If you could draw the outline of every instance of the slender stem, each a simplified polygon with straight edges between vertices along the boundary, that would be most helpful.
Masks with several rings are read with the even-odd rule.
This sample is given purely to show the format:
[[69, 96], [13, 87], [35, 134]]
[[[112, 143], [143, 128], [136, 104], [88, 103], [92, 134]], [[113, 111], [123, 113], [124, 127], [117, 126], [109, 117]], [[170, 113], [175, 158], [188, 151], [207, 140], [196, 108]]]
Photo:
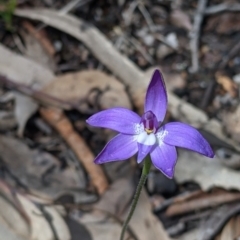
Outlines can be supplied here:
[[140, 196], [141, 191], [146, 181], [149, 171], [150, 171], [151, 163], [150, 156], [146, 157], [142, 171], [141, 177], [138, 184], [133, 200], [131, 206], [130, 210], [125, 221], [124, 222], [121, 233], [120, 240], [124, 240], [124, 235], [127, 229], [129, 223], [131, 219], [137, 205], [138, 200]]

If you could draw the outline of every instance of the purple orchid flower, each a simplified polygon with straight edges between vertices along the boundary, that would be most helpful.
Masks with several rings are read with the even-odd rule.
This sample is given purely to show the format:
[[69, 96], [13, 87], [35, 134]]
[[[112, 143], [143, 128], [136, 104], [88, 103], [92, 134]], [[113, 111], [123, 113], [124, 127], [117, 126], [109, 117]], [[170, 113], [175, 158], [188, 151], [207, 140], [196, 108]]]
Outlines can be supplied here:
[[105, 110], [95, 114], [88, 119], [87, 123], [93, 126], [107, 128], [120, 132], [110, 141], [106, 145], [96, 158], [94, 162], [98, 164], [128, 159], [138, 152], [137, 161], [139, 164], [149, 153], [151, 158], [153, 165], [169, 178], [172, 178], [174, 174], [174, 170], [177, 160], [177, 154], [176, 147], [182, 147], [196, 152], [211, 158], [213, 158], [214, 154], [209, 144], [196, 129], [186, 124], [178, 122], [173, 122], [162, 125], [167, 109], [167, 94], [163, 78], [159, 70], [155, 70], [147, 90], [144, 108], [145, 112], [141, 117], [131, 110], [119, 107]]

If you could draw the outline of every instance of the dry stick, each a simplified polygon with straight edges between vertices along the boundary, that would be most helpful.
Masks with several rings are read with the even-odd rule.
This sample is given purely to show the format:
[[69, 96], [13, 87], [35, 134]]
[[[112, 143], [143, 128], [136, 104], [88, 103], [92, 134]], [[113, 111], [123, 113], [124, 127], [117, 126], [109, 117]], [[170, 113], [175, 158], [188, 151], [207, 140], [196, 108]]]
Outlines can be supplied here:
[[229, 4], [224, 3], [220, 4], [213, 6], [207, 8], [204, 13], [205, 15], [209, 15], [218, 13], [226, 11], [230, 11], [235, 12], [240, 11], [240, 4]]
[[[221, 230], [230, 219], [240, 213], [240, 204], [238, 204], [232, 207], [224, 208], [217, 210], [214, 214], [215, 216], [216, 217], [211, 219], [211, 216], [210, 219], [205, 223], [206, 229], [205, 227], [204, 236], [200, 239], [205, 240], [212, 240]], [[211, 223], [213, 222], [214, 224]]]
[[228, 53], [227, 55], [223, 57], [223, 58], [219, 64], [218, 68], [225, 68], [225, 67], [228, 63], [231, 58], [233, 58], [237, 53], [238, 55], [238, 53], [240, 49], [240, 42], [238, 42]]
[[138, 4], [138, 8], [142, 14], [143, 16], [144, 17], [149, 29], [153, 35], [155, 39], [156, 39], [164, 44], [173, 50], [177, 52], [178, 52], [178, 49], [172, 46], [165, 38], [162, 34], [158, 33], [154, 30], [154, 25], [155, 27], [153, 20], [152, 20], [150, 15], [146, 8], [145, 7], [143, 3], [139, 3], [141, 4]]
[[[134, 104], [140, 112], [144, 104], [145, 92], [150, 79], [146, 79], [144, 73], [132, 62], [125, 56], [117, 51], [117, 50], [107, 38], [97, 29], [93, 26], [69, 14], [61, 16], [57, 11], [44, 9], [38, 10], [30, 9], [16, 9], [15, 15], [35, 20], [42, 21], [46, 24], [64, 32], [81, 41], [101, 63], [107, 67], [113, 74], [119, 77], [128, 88]], [[169, 109], [173, 117], [188, 123], [198, 128], [201, 128], [212, 133], [220, 139], [240, 150], [240, 146], [232, 140], [226, 137], [223, 133], [221, 123], [215, 119], [209, 119], [205, 113], [179, 98], [170, 92], [168, 94]]]
[[89, 174], [93, 184], [96, 188], [99, 194], [103, 194], [108, 187], [108, 183], [106, 178], [100, 166], [95, 164], [94, 163], [94, 156], [84, 140], [80, 135], [75, 132], [71, 123], [61, 110], [52, 108], [45, 108], [41, 107], [40, 110], [41, 116], [53, 127], [58, 131], [63, 138], [68, 144], [74, 152], [85, 168]]
[[190, 44], [192, 65], [190, 69], [189, 70], [193, 73], [197, 72], [199, 68], [199, 54], [198, 50], [199, 42], [199, 37], [201, 25], [202, 21], [203, 21], [204, 13], [207, 4], [207, 0], [198, 0], [198, 4], [196, 13], [194, 17], [194, 22], [192, 31], [190, 33]]
[[125, 38], [137, 49], [135, 50], [138, 50], [145, 59], [147, 61], [151, 64], [153, 64], [154, 61], [153, 60], [152, 56], [145, 50], [143, 48], [137, 39], [133, 37], [129, 38]]
[[238, 201], [240, 200], [240, 194], [238, 193], [225, 193], [218, 195], [214, 195], [196, 199], [180, 203], [177, 203], [172, 205], [168, 208], [166, 212], [166, 216], [171, 217], [182, 214], [185, 214], [190, 212], [207, 208], [216, 206], [222, 204], [231, 202]]

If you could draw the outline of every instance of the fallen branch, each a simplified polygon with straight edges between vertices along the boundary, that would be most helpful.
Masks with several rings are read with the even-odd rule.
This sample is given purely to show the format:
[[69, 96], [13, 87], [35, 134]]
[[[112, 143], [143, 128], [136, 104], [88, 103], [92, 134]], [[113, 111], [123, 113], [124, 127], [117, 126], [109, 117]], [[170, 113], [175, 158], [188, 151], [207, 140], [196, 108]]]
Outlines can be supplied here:
[[84, 140], [80, 135], [75, 132], [71, 123], [61, 110], [52, 108], [45, 108], [41, 107], [40, 110], [41, 116], [53, 127], [57, 130], [62, 137], [68, 144], [75, 153], [78, 158], [81, 162], [88, 173], [91, 179], [93, 184], [96, 188], [99, 194], [103, 194], [108, 187], [108, 183], [106, 178], [100, 166], [95, 164], [94, 163], [94, 156]]
[[[47, 24], [69, 34], [85, 44], [97, 59], [102, 63], [114, 74], [119, 77], [128, 88], [134, 104], [141, 113], [144, 102], [145, 92], [149, 82], [149, 77], [146, 78], [145, 74], [132, 62], [125, 56], [117, 51], [112, 44], [98, 29], [82, 20], [68, 14], [64, 15], [59, 14], [57, 11], [44, 9], [40, 10], [28, 9], [18, 9], [14, 12], [16, 16], [27, 18], [34, 20], [42, 21]], [[195, 127], [203, 129], [213, 134], [223, 141], [231, 145], [236, 149], [240, 150], [239, 144], [226, 137], [223, 131], [223, 127], [219, 121], [215, 119], [209, 119], [207, 115], [202, 111], [196, 108], [192, 105], [179, 98], [170, 92], [168, 92], [169, 111], [171, 112], [172, 116], [184, 122], [187, 122]], [[206, 2], [203, 8], [202, 6], [201, 9], [205, 8]]]

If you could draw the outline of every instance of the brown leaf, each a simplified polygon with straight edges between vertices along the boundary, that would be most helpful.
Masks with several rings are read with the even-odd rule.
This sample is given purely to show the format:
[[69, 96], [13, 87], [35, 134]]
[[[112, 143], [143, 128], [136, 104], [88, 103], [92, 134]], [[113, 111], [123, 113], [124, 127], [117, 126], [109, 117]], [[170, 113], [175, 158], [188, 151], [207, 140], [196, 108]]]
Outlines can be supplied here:
[[45, 85], [50, 82], [53, 77], [53, 72], [46, 68], [25, 57], [15, 53], [9, 50], [5, 47], [2, 45], [0, 45], [0, 74], [5, 76], [11, 79], [17, 83], [19, 83], [34, 87], [34, 89], [40, 89]]
[[240, 180], [240, 176], [238, 172], [234, 170], [227, 168], [221, 164], [217, 156], [214, 157], [214, 159], [210, 159], [190, 151], [182, 150], [178, 150], [178, 160], [175, 171], [175, 176], [178, 183], [183, 183], [189, 181], [193, 181], [199, 184], [203, 190], [208, 190], [214, 186], [221, 187], [227, 189], [235, 189], [240, 190], [240, 187], [238, 183]]
[[[6, 237], [11, 234], [12, 238], [4, 238], [6, 239], [16, 239], [20, 240], [25, 239], [29, 239], [30, 230], [28, 224], [25, 220], [13, 205], [0, 195], [0, 236], [4, 236]], [[4, 235], [1, 234], [4, 229]]]
[[230, 34], [234, 32], [236, 32], [240, 30], [240, 25], [239, 23], [240, 19], [240, 15], [237, 13], [230, 13], [226, 12], [218, 15], [212, 16], [208, 18], [205, 30], [208, 31], [215, 31], [220, 34]]
[[234, 112], [225, 112], [223, 115], [223, 123], [228, 134], [230, 134], [232, 138], [238, 142], [240, 142], [240, 106], [238, 106]]
[[[15, 177], [17, 179], [31, 191], [37, 194], [41, 194], [48, 198], [53, 199], [57, 198], [61, 194], [67, 192], [68, 189], [80, 189], [84, 187], [81, 180], [78, 175], [76, 171], [72, 171], [71, 175], [69, 174], [65, 174], [65, 171], [68, 171], [68, 168], [62, 171], [60, 167], [59, 161], [53, 156], [46, 152], [35, 150], [31, 150], [24, 144], [20, 141], [11, 137], [0, 135], [0, 148], [2, 163]], [[9, 184], [12, 184], [12, 180], [6, 177], [6, 181], [9, 181]], [[49, 169], [55, 169], [49, 174], [48, 175]], [[42, 179], [44, 174], [44, 180]], [[79, 193], [80, 195], [83, 193]]]
[[188, 31], [190, 31], [192, 28], [192, 24], [188, 15], [181, 10], [179, 9], [175, 9], [177, 10], [173, 10], [170, 15], [170, 20], [172, 24], [178, 27], [186, 29]]
[[[31, 223], [31, 238], [29, 239], [42, 240], [49, 240], [56, 239], [55, 234], [59, 240], [69, 240], [71, 239], [70, 234], [68, 228], [66, 224], [60, 215], [53, 206], [42, 206], [42, 209], [36, 206], [35, 204], [25, 197], [19, 194], [17, 196], [23, 208], [30, 219]], [[49, 221], [51, 221], [51, 224], [49, 224]]]
[[24, 55], [29, 58], [33, 60], [43, 66], [53, 71], [55, 70], [55, 63], [53, 57], [48, 54], [41, 44], [38, 39], [37, 39], [32, 35], [25, 32], [22, 32], [22, 36], [25, 44], [25, 48]]
[[[118, 239], [120, 235], [121, 228], [119, 222], [116, 223], [116, 219], [124, 220], [128, 212], [128, 208], [132, 199], [134, 191], [134, 186], [130, 177], [124, 179], [120, 179], [114, 182], [110, 188], [106, 192], [98, 204], [96, 204], [94, 212], [87, 214], [79, 220], [90, 231], [92, 236], [94, 240], [106, 240]], [[131, 233], [135, 235], [138, 240], [153, 240], [157, 239], [166, 240], [170, 240], [160, 221], [152, 212], [151, 205], [145, 190], [143, 190], [140, 196], [136, 209], [130, 222]], [[124, 210], [124, 216], [120, 213]], [[127, 233], [126, 236], [128, 235], [131, 236], [132, 234]], [[112, 220], [115, 219], [115, 222]]]
[[237, 217], [234, 217], [229, 221], [228, 222], [225, 226], [220, 234], [216, 238], [216, 240], [228, 240], [237, 239], [240, 235], [240, 228], [239, 230], [240, 222], [240, 216], [235, 216]]
[[222, 86], [224, 90], [230, 94], [233, 98], [237, 96], [238, 92], [238, 85], [229, 77], [218, 72], [215, 74], [216, 80], [221, 86]]
[[120, 106], [128, 108], [131, 108], [131, 105], [127, 94], [126, 94], [124, 85], [117, 80], [117, 79], [97, 70], [88, 70], [80, 72], [64, 74], [55, 78], [51, 83], [44, 88], [44, 91], [48, 94], [52, 96], [62, 100], [71, 101], [80, 106], [81, 110], [86, 110], [86, 100], [95, 106], [99, 105], [101, 109], [105, 109], [113, 107]]

